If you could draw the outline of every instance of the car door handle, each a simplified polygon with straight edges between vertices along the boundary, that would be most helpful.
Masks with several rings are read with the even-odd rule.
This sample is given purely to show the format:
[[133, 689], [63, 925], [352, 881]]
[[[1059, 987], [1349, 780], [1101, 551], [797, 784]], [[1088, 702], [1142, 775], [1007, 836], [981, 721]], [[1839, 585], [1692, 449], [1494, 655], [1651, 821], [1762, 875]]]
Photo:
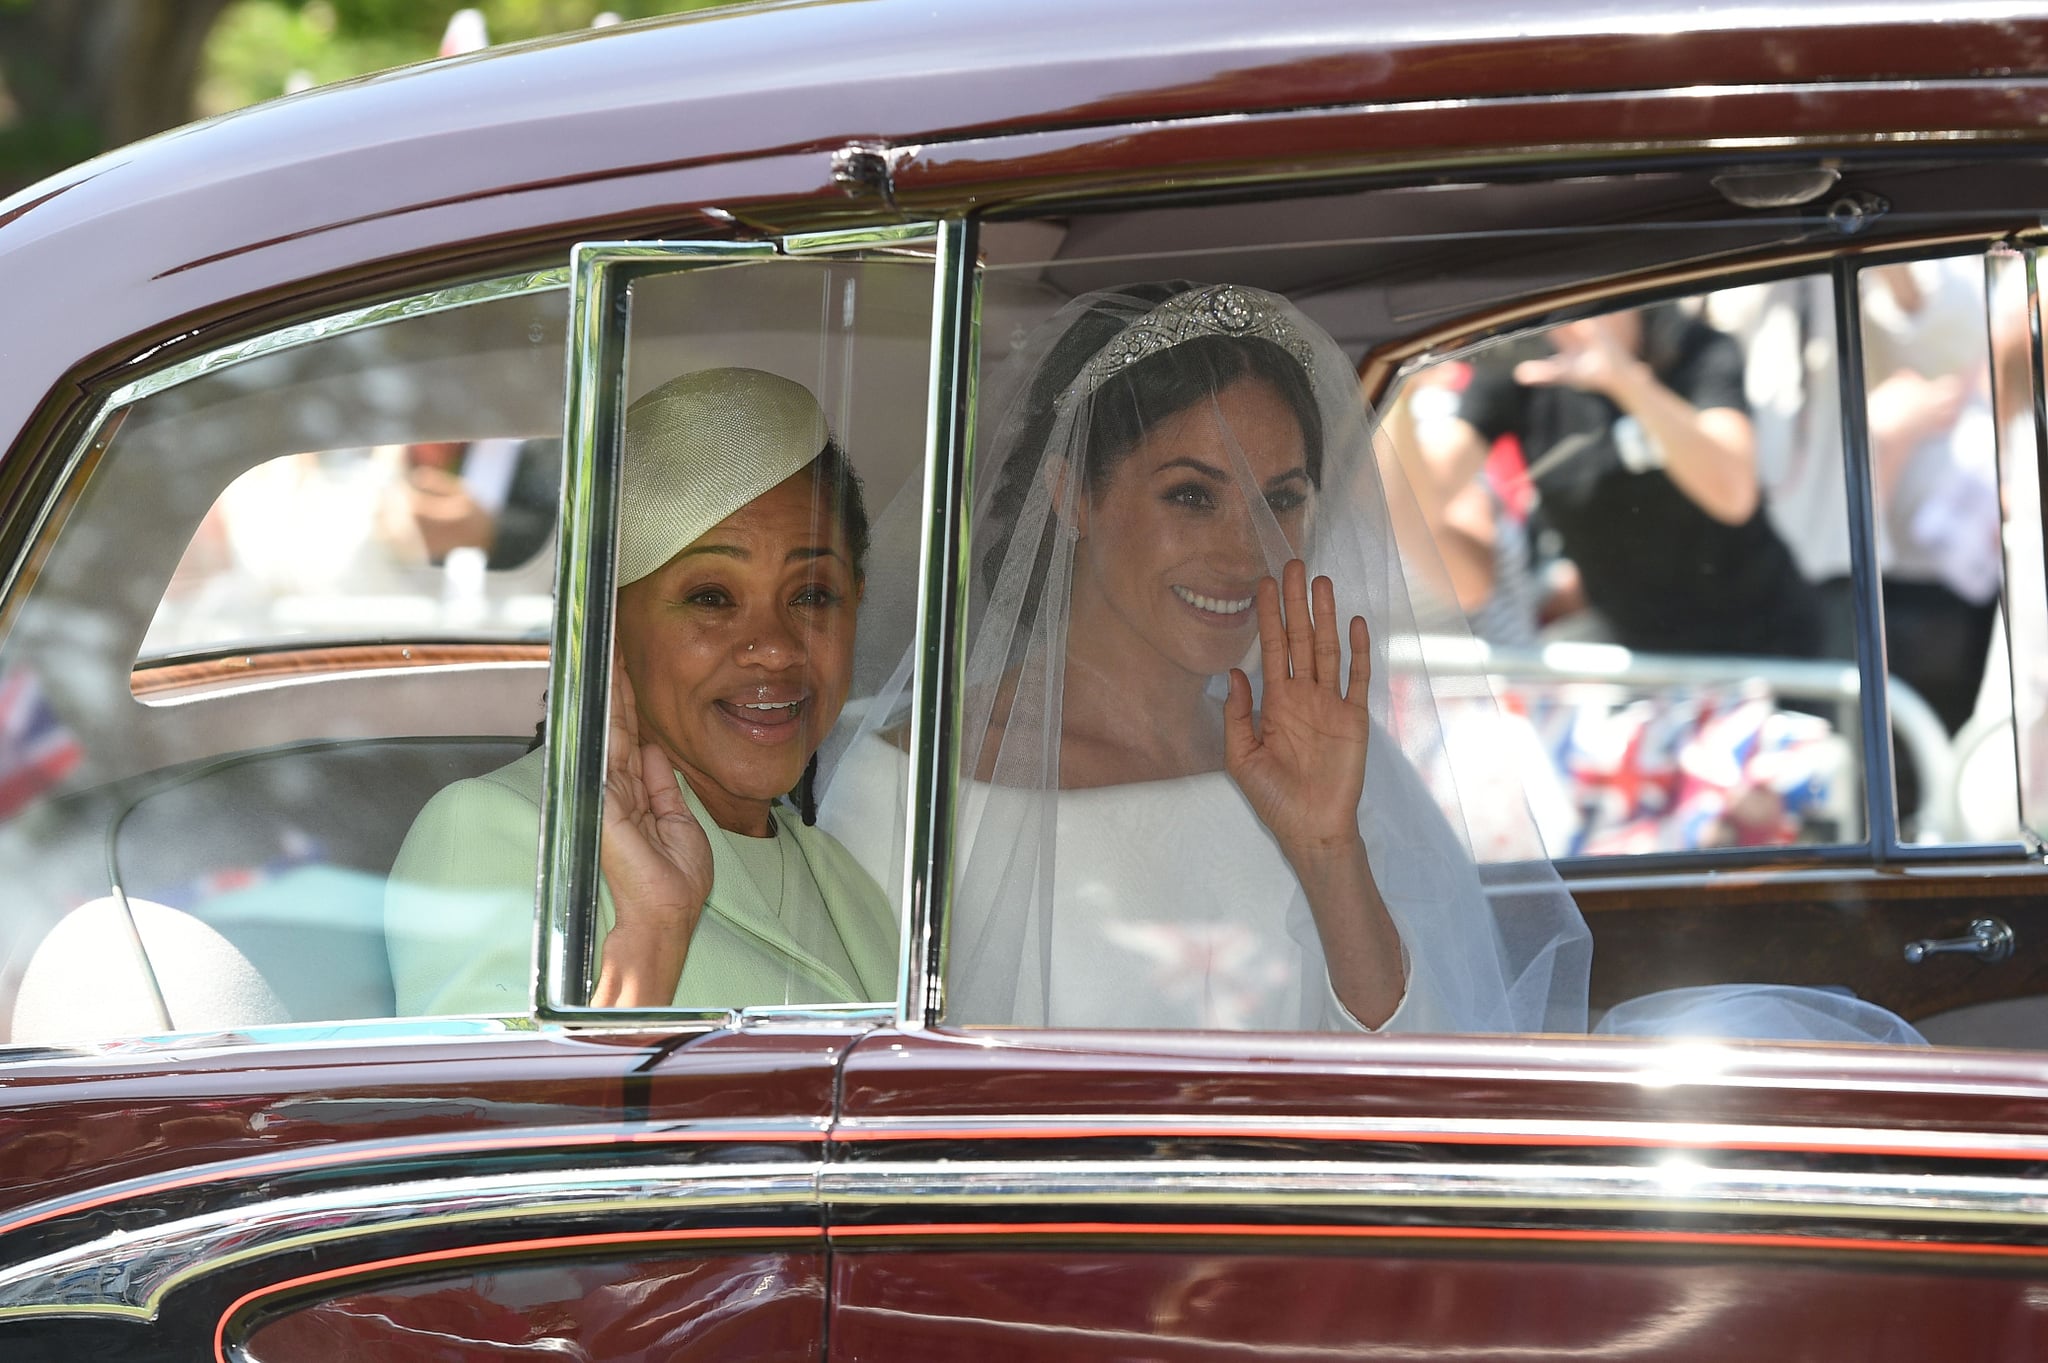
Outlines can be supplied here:
[[1997, 962], [2011, 958], [2015, 949], [2015, 934], [2008, 924], [1998, 918], [1986, 917], [1971, 921], [1967, 935], [1948, 939], [1922, 939], [1907, 943], [1903, 950], [1905, 961], [1917, 964], [1931, 956], [1942, 954], [1965, 954], [1986, 962]]

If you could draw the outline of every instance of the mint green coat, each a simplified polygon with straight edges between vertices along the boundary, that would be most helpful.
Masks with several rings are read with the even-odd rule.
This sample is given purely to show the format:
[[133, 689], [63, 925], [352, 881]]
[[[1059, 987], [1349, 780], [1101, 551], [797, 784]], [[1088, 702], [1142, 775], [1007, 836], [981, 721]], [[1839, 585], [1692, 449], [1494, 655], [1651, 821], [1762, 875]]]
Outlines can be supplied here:
[[[533, 954], [543, 753], [537, 750], [498, 770], [455, 783], [435, 794], [415, 820], [398, 855], [385, 895], [386, 937], [399, 1015], [528, 1014], [535, 977]], [[893, 1000], [897, 973], [897, 921], [887, 899], [849, 853], [824, 831], [788, 822], [858, 978], [849, 979], [804, 949], [784, 928], [688, 785], [678, 781], [712, 848], [714, 885], [687, 955], [673, 1004], [680, 1009], [727, 1009], [760, 1004], [882, 1002]], [[609, 889], [601, 887], [596, 932], [600, 944], [616, 919]]]

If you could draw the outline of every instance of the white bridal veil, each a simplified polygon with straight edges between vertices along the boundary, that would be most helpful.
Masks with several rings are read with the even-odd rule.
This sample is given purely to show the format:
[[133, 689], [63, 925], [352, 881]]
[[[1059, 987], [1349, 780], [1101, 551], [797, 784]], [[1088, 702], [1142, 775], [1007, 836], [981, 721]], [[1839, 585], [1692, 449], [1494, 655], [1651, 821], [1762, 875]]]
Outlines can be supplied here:
[[[1372, 419], [1350, 362], [1331, 338], [1280, 297], [1247, 287], [1150, 284], [1078, 297], [1021, 341], [983, 387], [970, 544], [973, 568], [954, 916], [948, 927], [947, 1020], [967, 1024], [1341, 1028], [1354, 1025], [1328, 987], [1315, 918], [1275, 841], [1222, 770], [1171, 780], [1062, 780], [1063, 713], [1087, 685], [1149, 686], [1155, 659], [1149, 612], [1177, 610], [1147, 572], [1173, 548], [1119, 541], [1105, 511], [1087, 521], [1130, 447], [1181, 414], [1215, 423], [1230, 469], [1205, 489], [1169, 490], [1200, 524], [1211, 554], [1240, 553], [1254, 578], [1299, 557], [1333, 581], [1340, 616], [1362, 615], [1370, 628], [1372, 738], [1356, 818], [1374, 880], [1400, 935], [1408, 993], [1388, 1026], [1429, 1031], [1583, 1031], [1590, 934], [1548, 861], [1522, 793], [1510, 780], [1462, 791], [1454, 774], [1488, 767], [1448, 759], [1451, 748], [1498, 743], [1500, 714], [1483, 679], [1431, 675], [1418, 640], [1466, 632], [1396, 459], [1375, 453]], [[911, 659], [905, 646], [915, 572], [889, 555], [915, 524], [914, 508], [894, 507], [879, 520], [851, 717], [822, 755], [822, 821], [888, 886], [899, 868]], [[1309, 475], [1277, 489], [1261, 451], [1273, 438], [1225, 412], [1232, 386], [1252, 382], [1287, 403]], [[1230, 663], [1249, 672], [1255, 704], [1262, 693], [1256, 630], [1239, 624], [1205, 689], [1218, 721]], [[1106, 575], [1124, 603], [1077, 626], [1072, 608], [1078, 575]], [[1126, 663], [1108, 677], [1069, 662], [1108, 643]], [[1185, 712], [1158, 716], [1159, 725], [1190, 723]]]

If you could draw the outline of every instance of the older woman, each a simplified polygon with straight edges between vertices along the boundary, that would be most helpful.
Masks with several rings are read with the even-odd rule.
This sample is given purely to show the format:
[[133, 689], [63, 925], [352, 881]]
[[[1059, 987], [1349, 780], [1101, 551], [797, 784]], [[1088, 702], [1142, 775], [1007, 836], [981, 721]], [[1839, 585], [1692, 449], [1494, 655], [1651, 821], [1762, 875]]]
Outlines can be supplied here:
[[[811, 394], [799, 384], [755, 370], [721, 369], [681, 375], [636, 401], [627, 412], [610, 737], [604, 818], [596, 1005], [724, 1008], [783, 1002], [851, 1002], [889, 998], [895, 983], [895, 916], [881, 892], [841, 846], [782, 801], [808, 784], [809, 764], [847, 697], [868, 530], [857, 481]], [[544, 773], [538, 749], [504, 768], [441, 790], [419, 815], [399, 855], [386, 898], [387, 936], [400, 1013], [525, 1013], [532, 983], [533, 894]]]

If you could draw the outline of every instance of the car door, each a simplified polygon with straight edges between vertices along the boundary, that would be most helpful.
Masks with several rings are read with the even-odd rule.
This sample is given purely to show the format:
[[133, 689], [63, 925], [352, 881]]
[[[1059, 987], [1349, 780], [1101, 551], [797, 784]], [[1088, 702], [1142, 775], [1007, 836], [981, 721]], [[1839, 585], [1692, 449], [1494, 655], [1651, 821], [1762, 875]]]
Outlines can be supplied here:
[[[922, 498], [935, 234], [922, 230], [766, 247], [654, 242], [585, 248], [571, 267], [383, 302], [306, 323], [106, 394], [84, 458], [64, 450], [36, 561], [12, 600], [7, 670], [29, 676], [75, 759], [48, 768], [7, 831], [20, 889], [8, 918], [10, 1044], [0, 1055], [0, 1141], [10, 1179], [0, 1216], [0, 1348], [9, 1358], [484, 1357], [568, 1351], [590, 1358], [817, 1358], [823, 1349], [827, 1254], [815, 1190], [843, 1052], [894, 1004], [623, 1011], [588, 1007], [608, 673], [577, 661], [607, 655], [621, 392], [658, 370], [729, 359], [801, 369], [876, 491]], [[518, 755], [543, 708], [556, 777], [534, 907], [534, 962], [493, 1015], [435, 1016], [393, 993], [387, 943], [447, 926], [386, 916], [382, 888], [408, 821], [435, 788]], [[446, 481], [415, 477], [350, 500], [385, 465], [415, 472], [453, 441], [467, 464], [511, 444], [523, 461], [565, 423], [571, 435], [544, 509], [554, 577], [511, 579], [458, 544], [378, 576], [362, 566], [378, 522], [350, 511]], [[239, 538], [257, 529], [297, 533], [295, 565], [317, 566], [320, 527], [340, 526], [338, 567], [251, 592], [263, 560]], [[134, 588], [94, 596], [111, 574]]]
[[[1699, 1029], [1673, 1041], [1105, 1031], [965, 1024], [948, 1017], [948, 913], [966, 893], [945, 824], [971, 773], [941, 774], [924, 840], [912, 846], [935, 890], [913, 905], [912, 974], [897, 1029], [865, 1035], [849, 1056], [822, 1189], [833, 1256], [831, 1357], [1166, 1358], [1577, 1354], [1687, 1358], [2024, 1354], [2038, 1346], [2039, 1223], [2025, 1202], [2042, 1092], [2034, 1058], [1821, 1044], [1756, 1046]], [[2011, 776], [1978, 789], [2015, 817], [1999, 837], [1941, 845], [1902, 826], [1885, 734], [1916, 722], [1907, 696], [1888, 710], [1874, 536], [1843, 514], [1866, 585], [1849, 658], [1830, 667], [1754, 667], [1793, 694], [1810, 683], [1849, 703], [1857, 773], [1843, 785], [1853, 819], [1798, 847], [1724, 846], [1686, 855], [1621, 853], [1564, 867], [1593, 928], [1595, 1010], [1665, 985], [1843, 984], [1919, 1020], [1958, 996], [2031, 995], [2036, 950], [1978, 959], [1965, 920], [2004, 900], [2024, 915], [2038, 881]], [[1211, 206], [1110, 204], [1032, 227], [1027, 245], [984, 223], [984, 390], [1003, 347], [1076, 292], [1179, 273], [1285, 290], [1289, 279], [1344, 280], [1301, 305], [1333, 330], [1355, 318], [1370, 392], [1391, 315], [1416, 328], [1395, 363], [1441, 339], [1453, 359], [1528, 261], [1559, 271], [1494, 322], [1498, 329], [1817, 273], [1830, 298], [1817, 329], [1859, 347], [1860, 261], [1812, 268], [1812, 222], [1737, 220], [1745, 249], [1779, 228], [1800, 259], [1711, 272], [1720, 222], [1660, 221], [1656, 232], [1615, 231], [1613, 201], [1599, 223], [1542, 221], [1499, 229], [1498, 270], [1454, 270], [1474, 221], [1515, 217], [1480, 187], [1433, 186], [1400, 209], [1399, 195], [1289, 199], [1233, 194]], [[1589, 304], [1584, 284], [1621, 252], [1633, 267], [1684, 256], [1682, 279], [1640, 278]], [[1384, 210], [1387, 232], [1345, 259], [1340, 230]], [[1465, 770], [1478, 786], [1522, 759], [1499, 744]], [[2010, 601], [2040, 590], [2039, 573], [2006, 559]], [[1908, 242], [1875, 263], [1954, 256], [1953, 247]], [[1841, 403], [1861, 414], [1876, 378], [1851, 375]], [[1989, 293], [1978, 293], [1976, 339], [1989, 368]], [[2038, 502], [2007, 500], [2007, 534], [2038, 515]], [[1171, 987], [1165, 970], [1127, 977], [1132, 992]], [[1470, 672], [1513, 675], [1503, 659], [1480, 657]], [[1574, 261], [1556, 237], [1603, 243]], [[1438, 334], [1421, 323], [1472, 308]], [[1543, 664], [1569, 683], [1570, 653]], [[1259, 247], [1301, 238], [1300, 256]], [[1902, 950], [1920, 937], [1958, 950]], [[1959, 169], [1949, 187], [1989, 182]], [[1993, 276], [2019, 261], [1993, 251]]]

